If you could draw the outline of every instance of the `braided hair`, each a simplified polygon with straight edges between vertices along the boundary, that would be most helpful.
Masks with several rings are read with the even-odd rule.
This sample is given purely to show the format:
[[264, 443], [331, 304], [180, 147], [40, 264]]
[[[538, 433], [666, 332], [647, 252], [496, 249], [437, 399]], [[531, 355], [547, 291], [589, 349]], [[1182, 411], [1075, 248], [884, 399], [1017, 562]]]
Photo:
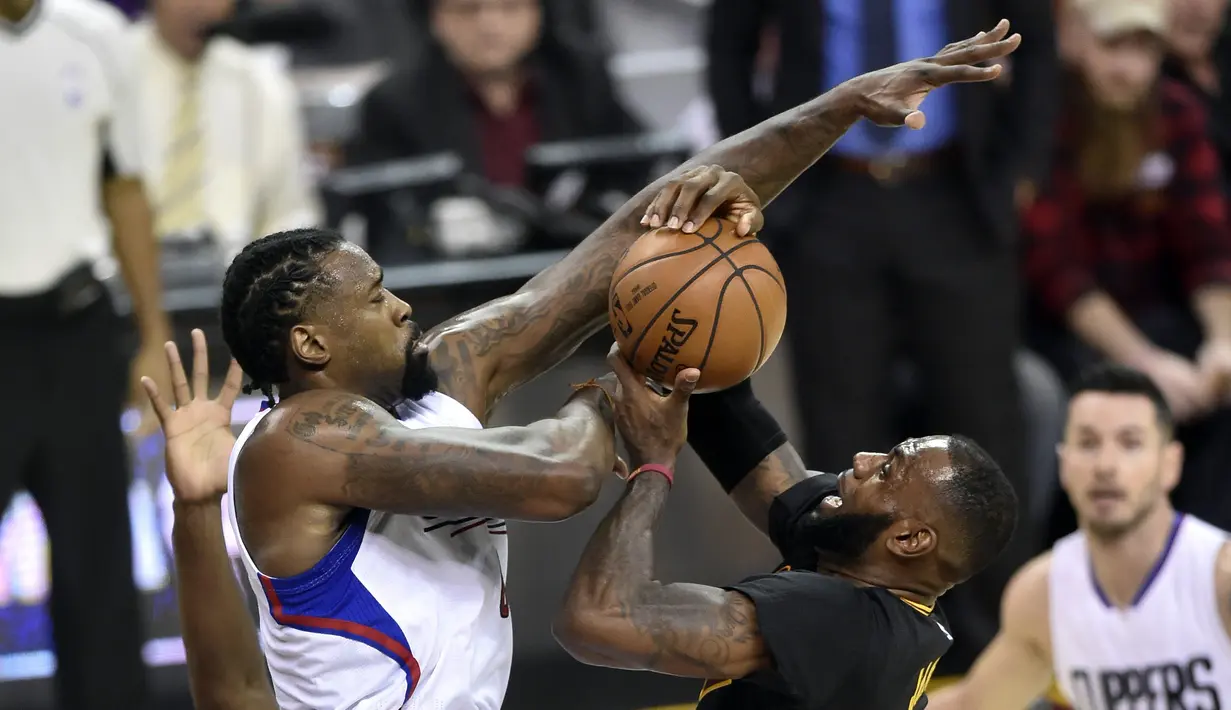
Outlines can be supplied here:
[[274, 386], [288, 381], [287, 344], [289, 329], [303, 320], [308, 297], [319, 284], [322, 259], [343, 245], [343, 236], [331, 230], [308, 228], [275, 233], [250, 243], [233, 260], [225, 275], [220, 317], [224, 339], [238, 363], [252, 381], [243, 390], [248, 393], [258, 389], [265, 394], [271, 407], [275, 402]]

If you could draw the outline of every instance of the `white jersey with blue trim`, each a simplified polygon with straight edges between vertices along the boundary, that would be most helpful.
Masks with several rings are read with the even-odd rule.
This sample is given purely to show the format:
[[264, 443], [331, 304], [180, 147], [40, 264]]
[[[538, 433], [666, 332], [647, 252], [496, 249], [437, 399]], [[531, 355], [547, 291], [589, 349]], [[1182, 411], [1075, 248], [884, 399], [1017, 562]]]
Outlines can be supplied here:
[[[310, 569], [294, 577], [276, 578], [260, 573], [237, 532], [234, 502], [228, 505], [247, 575], [258, 601], [261, 642], [281, 710], [496, 710], [502, 705], [512, 661], [512, 628], [504, 587], [507, 564], [507, 526], [504, 520], [476, 517], [448, 519], [357, 509], [352, 513], [342, 536], [329, 553]], [[460, 403], [438, 392], [398, 408], [402, 424], [413, 429], [438, 426], [482, 428], [480, 421]], [[246, 425], [231, 455], [230, 469], [232, 486], [239, 453], [266, 410]]]
[[1080, 532], [1065, 537], [1054, 545], [1049, 576], [1050, 628], [1054, 676], [1067, 701], [1076, 710], [1162, 710], [1190, 708], [1231, 708], [1231, 641], [1222, 623], [1216, 589], [1216, 562], [1222, 548], [1228, 541], [1227, 533], [1191, 516], [1177, 514], [1164, 549], [1128, 608], [1117, 608], [1105, 595], [1093, 573], [1086, 537]]

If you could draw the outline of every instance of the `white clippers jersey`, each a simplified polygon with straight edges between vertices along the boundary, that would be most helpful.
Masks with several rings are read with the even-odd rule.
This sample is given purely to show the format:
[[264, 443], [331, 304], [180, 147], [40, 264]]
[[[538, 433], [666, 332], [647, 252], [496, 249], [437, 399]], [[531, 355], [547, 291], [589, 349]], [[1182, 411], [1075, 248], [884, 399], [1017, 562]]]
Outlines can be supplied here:
[[1130, 607], [1122, 610], [1113, 607], [1095, 581], [1085, 536], [1079, 532], [1065, 537], [1054, 546], [1049, 580], [1051, 636], [1054, 674], [1061, 689], [1076, 710], [1214, 710], [1231, 707], [1231, 642], [1222, 624], [1217, 605], [1231, 602], [1216, 598], [1215, 569], [1217, 556], [1228, 538], [1225, 532], [1191, 516], [1177, 515], [1165, 549]]
[[[504, 589], [507, 559], [507, 529], [505, 521], [485, 518], [445, 519], [355, 509], [348, 527], [331, 551], [309, 570], [291, 578], [272, 578], [258, 572], [240, 536], [242, 560], [259, 605], [260, 636], [280, 707], [284, 710], [498, 710], [506, 691], [512, 656], [512, 627]], [[460, 403], [442, 394], [434, 393], [398, 409], [403, 425], [413, 429], [440, 426], [482, 428], [478, 420]], [[232, 453], [230, 471], [232, 486], [239, 452], [266, 411], [247, 424]], [[229, 506], [233, 526], [236, 521], [234, 503]]]

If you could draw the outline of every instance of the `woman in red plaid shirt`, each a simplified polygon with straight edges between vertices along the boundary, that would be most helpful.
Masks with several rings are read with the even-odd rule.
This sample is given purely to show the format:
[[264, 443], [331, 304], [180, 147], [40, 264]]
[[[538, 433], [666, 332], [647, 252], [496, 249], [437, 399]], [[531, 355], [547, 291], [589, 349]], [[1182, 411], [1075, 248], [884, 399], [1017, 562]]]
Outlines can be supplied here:
[[1160, 77], [1166, 0], [1074, 0], [1074, 11], [1085, 12], [1090, 21], [1064, 26], [1076, 34], [1063, 39], [1072, 68], [1051, 181], [1024, 216], [1025, 270], [1033, 307], [1030, 322], [1032, 344], [1067, 376], [1094, 359], [1107, 358], [1144, 371], [1160, 387], [1177, 417], [1188, 456], [1176, 505], [1227, 530], [1231, 523], [1231, 345], [1231, 242], [1220, 162], [1207, 133], [1202, 101], [1179, 83]]

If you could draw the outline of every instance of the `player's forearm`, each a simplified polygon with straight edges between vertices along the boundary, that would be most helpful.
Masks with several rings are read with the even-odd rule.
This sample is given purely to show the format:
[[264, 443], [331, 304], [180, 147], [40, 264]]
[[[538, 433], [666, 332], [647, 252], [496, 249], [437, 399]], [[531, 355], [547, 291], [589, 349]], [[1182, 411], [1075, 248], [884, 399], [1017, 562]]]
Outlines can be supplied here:
[[312, 461], [301, 477], [308, 499], [319, 503], [419, 515], [488, 516], [514, 520], [559, 521], [575, 514], [596, 500], [603, 479], [612, 472], [615, 460], [613, 415], [604, 395], [593, 387], [574, 394], [556, 417], [521, 427], [499, 427], [481, 430], [439, 427], [411, 431], [372, 403], [346, 395], [324, 393], [280, 415], [287, 446], [276, 446], [263, 454], [272, 462], [298, 455]]
[[277, 710], [254, 628], [226, 551], [220, 501], [214, 500], [207, 503], [185, 504], [177, 502], [174, 507], [175, 519], [172, 540], [176, 566], [178, 599], [192, 693], [197, 708], [220, 710]]
[[716, 393], [694, 395], [690, 400], [688, 423], [689, 443], [715, 478], [732, 497], [745, 516], [763, 532], [768, 532], [768, 513], [774, 498], [809, 476], [800, 458], [775, 419], [755, 396], [750, 380]]
[[568, 592], [566, 608], [589, 611], [616, 609], [637, 601], [648, 592], [658, 586], [653, 579], [653, 527], [667, 498], [670, 486], [665, 477], [655, 473], [643, 473], [630, 482], [620, 500], [598, 527], [582, 555]]
[[702, 585], [659, 583], [653, 579], [653, 527], [662, 510], [670, 486], [659, 474], [645, 473], [632, 480], [621, 499], [592, 536], [579, 563], [552, 629], [558, 641], [574, 658], [586, 664], [634, 670], [646, 670], [691, 677], [741, 677], [763, 664], [764, 655], [750, 602], [741, 595]]
[[851, 127], [862, 115], [863, 97], [845, 82], [806, 103], [772, 117], [701, 152], [680, 169], [688, 169], [699, 165], [716, 164], [731, 172], [737, 172], [766, 205], [825, 154]]
[[1120, 363], [1135, 367], [1146, 358], [1155, 348], [1154, 344], [1133, 324], [1114, 301], [1105, 292], [1095, 291], [1079, 298], [1069, 309], [1067, 317], [1070, 327], [1081, 341], [1105, 356]]
[[770, 507], [778, 496], [811, 475], [806, 469], [798, 453], [788, 441], [766, 457], [737, 485], [730, 492], [731, 497], [745, 517], [762, 532], [768, 533]]
[[565, 601], [553, 627], [556, 638], [571, 655], [587, 664], [640, 670], [651, 665], [653, 648], [646, 644], [653, 608], [651, 599], [660, 593], [662, 586], [653, 580], [653, 527], [665, 503], [670, 487], [666, 479], [657, 474], [642, 474], [628, 484], [621, 499], [600, 524], [587, 545], [572, 578]]
[[151, 211], [140, 181], [132, 178], [111, 178], [104, 183], [103, 193], [105, 208], [112, 227], [114, 249], [133, 308], [143, 342], [160, 345], [170, 337], [171, 330], [163, 302], [159, 245], [154, 234]]

